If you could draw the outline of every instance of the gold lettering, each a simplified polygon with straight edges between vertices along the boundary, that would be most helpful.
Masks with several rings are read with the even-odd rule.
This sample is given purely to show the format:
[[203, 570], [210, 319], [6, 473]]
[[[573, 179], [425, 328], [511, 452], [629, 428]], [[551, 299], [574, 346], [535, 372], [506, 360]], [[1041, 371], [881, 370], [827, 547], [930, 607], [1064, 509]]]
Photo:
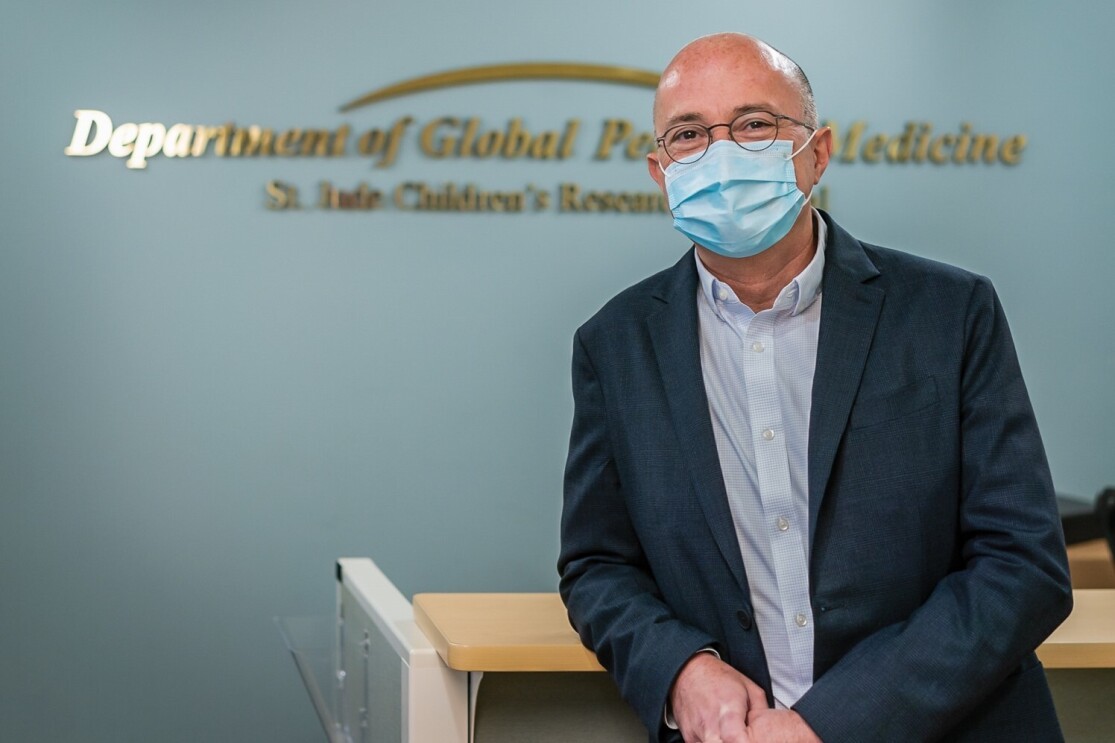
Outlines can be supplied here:
[[378, 129], [373, 129], [362, 134], [358, 140], [357, 148], [360, 155], [373, 155], [380, 154], [385, 146], [387, 141], [387, 137], [386, 133]]
[[330, 181], [321, 181], [320, 188], [319, 207], [325, 209], [358, 210], [374, 210], [380, 208], [382, 204], [382, 191], [370, 188], [366, 182], [360, 182], [355, 190], [346, 191], [335, 188]]
[[545, 160], [554, 159], [561, 156], [558, 153], [558, 136], [557, 132], [547, 131], [542, 133], [534, 139], [529, 152], [530, 157]]
[[403, 210], [411, 210], [414, 208], [404, 199], [407, 192], [418, 188], [421, 184], [410, 182], [400, 183], [395, 189], [393, 199], [396, 208]]
[[881, 157], [887, 142], [888, 138], [886, 134], [876, 134], [869, 138], [864, 146], [862, 157], [865, 162], [873, 163], [878, 162]]
[[350, 129], [349, 125], [343, 125], [334, 132], [320, 129], [307, 129], [303, 131], [301, 143], [301, 154], [305, 156], [317, 156], [321, 157], [342, 155], [345, 151], [347, 137]]
[[999, 141], [998, 136], [993, 134], [976, 134], [973, 138], [969, 161], [976, 162], [982, 157], [985, 163], [992, 164], [995, 162]]
[[929, 160], [935, 164], [943, 164], [947, 162], [948, 156], [942, 152], [942, 147], [951, 147], [956, 139], [955, 135], [949, 134], [943, 134], [934, 139], [930, 145], [929, 150]]
[[909, 160], [914, 141], [914, 136], [916, 132], [916, 125], [912, 122], [908, 122], [905, 127], [903, 133], [899, 136], [891, 139], [888, 144], [886, 150], [886, 159], [890, 162], [904, 163]]
[[559, 185], [559, 212], [579, 212], [658, 213], [669, 212], [668, 203], [660, 192], [627, 192], [595, 191], [583, 192], [577, 184], [564, 183]]
[[629, 121], [622, 119], [607, 119], [604, 123], [604, 130], [594, 157], [599, 160], [605, 160], [610, 159], [612, 147], [629, 137], [633, 128]]
[[216, 129], [216, 142], [214, 146], [214, 151], [217, 156], [222, 157], [226, 156], [231, 139], [233, 127], [232, 123], [227, 123]]
[[164, 140], [163, 153], [166, 157], [172, 158], [177, 157], [186, 157], [190, 154], [189, 149], [193, 134], [193, 127], [185, 124], [175, 124], [168, 129], [167, 134]]
[[108, 145], [113, 133], [112, 121], [108, 115], [98, 110], [76, 110], [74, 114], [76, 121], [73, 135], [69, 146], [64, 149], [64, 154], [71, 156], [88, 156], [98, 154]]
[[398, 119], [393, 126], [388, 137], [386, 151], [383, 158], [377, 163], [376, 167], [387, 167], [393, 164], [399, 150], [402, 140], [403, 135], [409, 124], [413, 122], [413, 118], [409, 116], [405, 116]]
[[146, 169], [146, 159], [161, 151], [166, 134], [166, 127], [160, 123], [142, 123], [138, 125], [134, 148], [131, 156], [126, 163], [126, 167], [130, 169]]
[[577, 119], [571, 119], [567, 121], [559, 150], [558, 159], [566, 160], [573, 155], [573, 147], [579, 128], [581, 122]]
[[113, 132], [108, 144], [108, 150], [111, 155], [115, 157], [122, 158], [129, 156], [134, 148], [134, 143], [138, 133], [138, 126], [133, 123], [125, 123], [116, 128]]
[[290, 209], [299, 207], [297, 188], [278, 180], [271, 180], [265, 185], [266, 197], [265, 205], [267, 209], [277, 210]]
[[190, 154], [195, 157], [199, 157], [204, 154], [211, 139], [217, 138], [221, 129], [217, 127], [199, 126], [195, 128], [193, 143]]
[[930, 144], [930, 135], [932, 131], [932, 126], [928, 123], [923, 123], [921, 129], [916, 150], [914, 156], [914, 162], [921, 163], [926, 161]]
[[[150, 159], [160, 155], [169, 158], [200, 157], [210, 152], [219, 157], [281, 156], [340, 157], [347, 154], [352, 127], [344, 123], [333, 129], [294, 127], [281, 132], [255, 125], [236, 127], [231, 122], [218, 126], [126, 122], [116, 126], [105, 112], [91, 109], [77, 109], [70, 143], [63, 149], [66, 156], [88, 156], [107, 151], [131, 169], [145, 169]], [[842, 134], [837, 125], [827, 120], [822, 123], [832, 131], [834, 158], [844, 162], [889, 163], [1019, 164], [1029, 140], [1024, 134], [1006, 135], [978, 132], [970, 122], [962, 122], [953, 133], [936, 134], [930, 122], [906, 121], [899, 132], [869, 134], [867, 121], [854, 121]], [[535, 132], [528, 128], [523, 117], [511, 117], [499, 128], [487, 128], [480, 117], [459, 118], [447, 116], [424, 123], [418, 138], [419, 150], [432, 159], [450, 158], [559, 160], [573, 157], [581, 120], [568, 118], [561, 127]], [[513, 211], [511, 192], [483, 191], [472, 185], [431, 186], [411, 181], [395, 194], [411, 209]], [[639, 193], [585, 191], [575, 183], [548, 190], [547, 200], [566, 211], [616, 212], [639, 211]], [[654, 135], [648, 131], [638, 131], [628, 119], [605, 118], [593, 159], [612, 160], [620, 151], [625, 159], [638, 159], [654, 149]], [[394, 165], [413, 116], [399, 117], [389, 129], [368, 129], [353, 143], [358, 154], [378, 158], [374, 167]], [[456, 206], [428, 206], [445, 202]]]
[[460, 148], [457, 153], [457, 157], [467, 157], [471, 155], [474, 149], [475, 141], [480, 123], [478, 118], [468, 118], [465, 123], [465, 128], [462, 136]]
[[351, 129], [350, 125], [344, 124], [338, 127], [334, 134], [333, 145], [329, 154], [334, 157], [344, 155], [347, 148], [347, 142]]
[[237, 128], [233, 134], [229, 149], [231, 155], [235, 157], [244, 156], [252, 156], [257, 154], [268, 155], [273, 154], [273, 132], [270, 128], [262, 129], [256, 125], [252, 125], [246, 128]]
[[[231, 122], [218, 126], [195, 126], [188, 124], [163, 125], [153, 121], [141, 124], [125, 123], [115, 128], [107, 114], [91, 109], [78, 109], [75, 113], [76, 123], [69, 144], [64, 150], [65, 154], [73, 156], [93, 155], [106, 150], [115, 157], [126, 158], [126, 167], [142, 171], [151, 157], [161, 154], [167, 157], [200, 157], [210, 152], [219, 157], [265, 155], [341, 156], [347, 152], [351, 125], [343, 124], [334, 129], [315, 129], [292, 128], [275, 137], [273, 129], [256, 126], [236, 127]], [[373, 144], [361, 140], [361, 147], [386, 149], [385, 163], [394, 158], [406, 125], [412, 120], [409, 116], [398, 120], [389, 136], [372, 130], [378, 137]]]
[[851, 163], [855, 161], [860, 140], [866, 128], [866, 122], [861, 121], [857, 121], [850, 127], [847, 138], [844, 144], [842, 162]]
[[517, 117], [510, 120], [501, 153], [504, 158], [513, 159], [528, 154], [532, 141], [531, 135], [522, 129], [522, 121]]
[[524, 191], [514, 191], [508, 192], [479, 190], [474, 184], [466, 184], [463, 188], [451, 183], [447, 183], [435, 189], [422, 182], [406, 182], [398, 186], [394, 192], [394, 204], [401, 210], [467, 212], [523, 212], [526, 196]]
[[971, 125], [966, 122], [961, 124], [961, 132], [957, 140], [953, 155], [953, 161], [958, 164], [962, 164], [967, 159], [971, 136]]
[[318, 207], [325, 209], [337, 209], [340, 205], [339, 190], [333, 187], [330, 181], [321, 181], [319, 185], [319, 196]]
[[573, 211], [577, 212], [581, 210], [579, 203], [579, 199], [580, 187], [575, 184], [567, 183], [562, 183], [559, 189], [560, 196], [559, 203], [559, 211]]
[[279, 156], [293, 156], [297, 154], [296, 143], [301, 139], [302, 133], [302, 128], [292, 128], [281, 133], [276, 137], [274, 145], [274, 153]]
[[1025, 135], [1018, 134], [1010, 137], [1004, 141], [999, 154], [1000, 160], [1007, 165], [1015, 165], [1020, 162], [1022, 150], [1026, 147], [1027, 139]]
[[627, 145], [625, 152], [627, 159], [642, 159], [650, 152], [654, 150], [656, 145], [655, 138], [652, 132], [641, 132], [630, 139]]
[[450, 156], [457, 145], [458, 140], [454, 137], [448, 136], [435, 140], [439, 129], [444, 126], [449, 127], [458, 127], [460, 123], [458, 119], [451, 117], [443, 117], [432, 121], [423, 128], [420, 137], [420, 146], [424, 154], [432, 158], [442, 158]]
[[503, 133], [497, 130], [491, 130], [479, 136], [476, 140], [471, 154], [480, 158], [487, 158], [497, 153], [500, 149], [503, 143], [504, 137]]
[[325, 156], [327, 153], [331, 134], [328, 130], [314, 129], [307, 129], [303, 131], [301, 139], [301, 154], [311, 156]]

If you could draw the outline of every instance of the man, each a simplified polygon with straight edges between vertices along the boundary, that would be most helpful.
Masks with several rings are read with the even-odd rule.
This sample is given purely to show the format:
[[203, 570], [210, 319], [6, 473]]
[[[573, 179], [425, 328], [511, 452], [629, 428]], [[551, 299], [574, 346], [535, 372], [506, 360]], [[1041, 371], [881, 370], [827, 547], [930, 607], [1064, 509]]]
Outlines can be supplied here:
[[720, 741], [1042, 741], [1062, 739], [1043, 672], [1032, 650], [1066, 617], [1072, 605], [1064, 547], [1045, 457], [1003, 313], [989, 281], [967, 272], [858, 241], [807, 202], [829, 163], [833, 136], [818, 125], [809, 83], [796, 63], [756, 38], [725, 33], [693, 41], [669, 63], [656, 94], [654, 116], [658, 148], [647, 157], [650, 173], [668, 198], [676, 226], [695, 246], [676, 265], [622, 292], [576, 332], [573, 359], [574, 417], [566, 476], [559, 573], [570, 620], [651, 731], [651, 740]]

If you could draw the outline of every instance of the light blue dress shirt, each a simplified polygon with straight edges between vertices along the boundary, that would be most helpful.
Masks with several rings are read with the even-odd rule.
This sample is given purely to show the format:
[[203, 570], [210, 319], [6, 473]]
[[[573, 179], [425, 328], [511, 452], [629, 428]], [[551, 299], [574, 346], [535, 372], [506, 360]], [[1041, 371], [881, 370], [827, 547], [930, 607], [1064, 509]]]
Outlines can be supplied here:
[[739, 301], [731, 288], [714, 277], [694, 254], [700, 279], [698, 305], [702, 370], [724, 482], [750, 589], [755, 623], [763, 643], [777, 706], [790, 707], [811, 687], [813, 671], [813, 618], [809, 599], [808, 552], [808, 436], [812, 387], [817, 353], [826, 226], [814, 212], [818, 248], [810, 264], [779, 293], [772, 308], [756, 313]]

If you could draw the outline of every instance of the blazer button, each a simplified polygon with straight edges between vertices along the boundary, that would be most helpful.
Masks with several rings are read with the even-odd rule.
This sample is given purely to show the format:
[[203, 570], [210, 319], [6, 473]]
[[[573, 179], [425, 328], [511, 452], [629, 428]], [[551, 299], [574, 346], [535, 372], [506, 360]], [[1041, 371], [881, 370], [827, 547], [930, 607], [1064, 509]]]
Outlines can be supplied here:
[[740, 625], [745, 631], [749, 631], [753, 625], [752, 615], [747, 610], [739, 610], [736, 615], [737, 620]]

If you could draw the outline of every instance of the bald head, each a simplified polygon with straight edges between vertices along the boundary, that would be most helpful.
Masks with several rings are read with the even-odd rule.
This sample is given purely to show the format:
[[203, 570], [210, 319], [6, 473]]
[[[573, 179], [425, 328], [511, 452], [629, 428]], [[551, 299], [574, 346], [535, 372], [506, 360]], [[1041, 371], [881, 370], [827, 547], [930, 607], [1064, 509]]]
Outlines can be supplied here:
[[800, 110], [790, 113], [815, 128], [818, 124], [816, 108], [810, 83], [800, 66], [789, 57], [760, 39], [740, 33], [721, 33], [699, 38], [683, 47], [670, 62], [663, 73], [655, 94], [653, 115], [656, 132], [662, 133], [662, 100], [674, 98], [673, 94], [686, 87], [703, 84], [703, 78], [711, 71], [737, 70], [772, 78], [780, 78], [795, 94]]

